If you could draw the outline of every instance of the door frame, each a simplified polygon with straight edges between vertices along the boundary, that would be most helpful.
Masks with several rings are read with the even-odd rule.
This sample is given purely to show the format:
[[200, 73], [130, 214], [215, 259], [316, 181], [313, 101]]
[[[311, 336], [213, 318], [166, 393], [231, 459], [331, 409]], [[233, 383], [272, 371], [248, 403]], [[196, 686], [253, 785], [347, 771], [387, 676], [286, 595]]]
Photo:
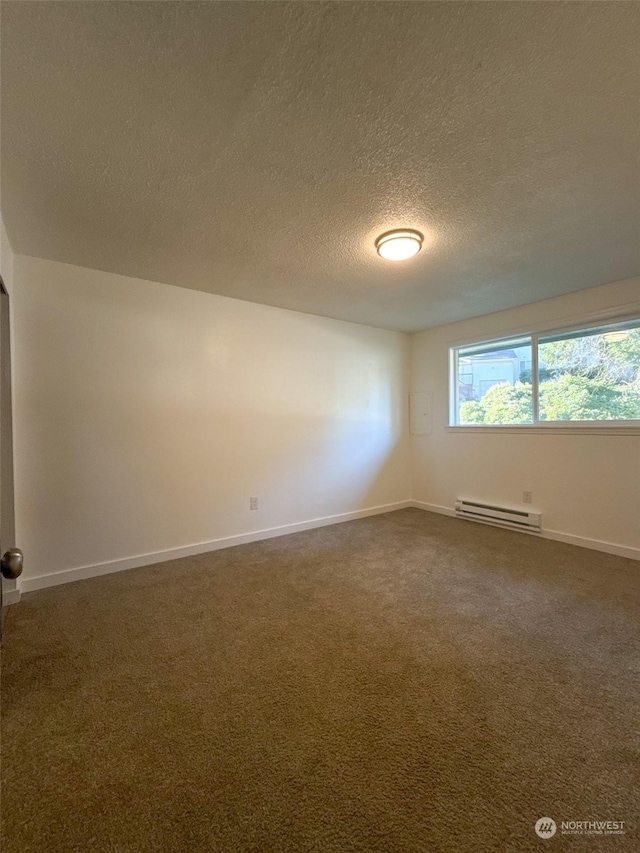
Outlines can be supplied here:
[[[10, 295], [0, 273], [0, 396], [3, 404], [0, 410], [0, 554], [15, 545], [14, 455], [13, 450], [13, 383], [11, 341], [11, 308]], [[3, 607], [20, 601], [20, 590], [19, 579], [7, 579], [2, 576], [2, 603]]]

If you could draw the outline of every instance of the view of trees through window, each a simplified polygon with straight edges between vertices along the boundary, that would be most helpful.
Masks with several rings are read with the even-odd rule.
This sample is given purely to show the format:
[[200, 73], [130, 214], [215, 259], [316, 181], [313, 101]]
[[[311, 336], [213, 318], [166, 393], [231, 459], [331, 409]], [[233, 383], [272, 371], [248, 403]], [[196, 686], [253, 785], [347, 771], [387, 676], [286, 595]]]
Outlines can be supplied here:
[[[640, 321], [636, 322], [556, 336], [544, 336], [500, 342], [489, 347], [466, 347], [457, 349], [457, 424], [534, 424], [534, 392], [538, 394], [539, 421], [599, 421], [640, 419]], [[532, 381], [532, 348], [537, 346], [538, 362], [537, 384]]]

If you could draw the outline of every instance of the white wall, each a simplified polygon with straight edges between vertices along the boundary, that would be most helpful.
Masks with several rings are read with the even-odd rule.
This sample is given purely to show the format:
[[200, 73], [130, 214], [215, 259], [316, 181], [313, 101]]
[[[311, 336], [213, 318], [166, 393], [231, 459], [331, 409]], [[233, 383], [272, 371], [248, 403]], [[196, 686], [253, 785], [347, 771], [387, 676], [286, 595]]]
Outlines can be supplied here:
[[[409, 443], [406, 409], [409, 369], [409, 336], [57, 263], [15, 255], [16, 509], [19, 542], [25, 553], [24, 590], [58, 579], [34, 580], [72, 569], [119, 561], [111, 569], [142, 562], [130, 559], [266, 529], [407, 501], [410, 497]], [[259, 495], [260, 510], [249, 511], [249, 496]], [[64, 576], [67, 580], [95, 573], [91, 570]]]
[[[457, 495], [519, 506], [523, 489], [534, 491], [533, 508], [543, 511], [544, 528], [576, 542], [611, 543], [625, 554], [640, 548], [640, 436], [632, 435], [448, 431], [448, 349], [451, 344], [571, 323], [640, 305], [640, 280], [620, 282], [413, 335], [413, 390], [432, 394], [432, 434], [408, 438], [409, 336], [17, 255], [9, 282], [5, 243], [1, 271], [14, 290], [14, 417], [17, 537], [26, 559], [22, 590], [189, 553], [257, 537], [282, 526], [284, 533], [323, 519], [402, 505], [412, 497], [425, 507], [450, 509]], [[249, 511], [250, 495], [260, 496], [260, 510]]]
[[448, 430], [448, 362], [450, 345], [571, 324], [640, 308], [640, 279], [632, 279], [595, 288], [466, 321], [430, 329], [412, 337], [412, 390], [432, 394], [432, 434], [412, 437], [413, 498], [435, 508], [451, 509], [457, 496], [525, 508], [521, 501], [523, 489], [533, 491], [533, 508], [543, 513], [543, 528], [561, 534], [555, 537], [597, 546], [599, 541], [620, 546], [619, 552], [640, 557], [627, 549], [640, 549], [640, 435], [558, 433], [546, 431]]

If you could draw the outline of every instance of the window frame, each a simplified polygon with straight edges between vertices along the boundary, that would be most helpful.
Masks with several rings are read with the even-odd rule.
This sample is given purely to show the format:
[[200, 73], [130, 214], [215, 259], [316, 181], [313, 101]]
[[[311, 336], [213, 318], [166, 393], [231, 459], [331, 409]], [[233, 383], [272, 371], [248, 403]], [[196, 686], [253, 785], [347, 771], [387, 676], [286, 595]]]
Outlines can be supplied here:
[[[538, 345], [540, 339], [583, 331], [587, 333], [599, 329], [614, 330], [631, 323], [640, 323], [640, 307], [634, 305], [632, 310], [612, 314], [602, 313], [585, 316], [579, 321], [569, 324], [539, 328], [535, 332], [518, 329], [508, 333], [481, 339], [472, 338], [448, 343], [449, 359], [449, 398], [447, 431], [464, 432], [492, 431], [532, 432], [545, 433], [549, 432], [564, 433], [568, 432], [581, 433], [640, 434], [640, 419], [549, 421], [539, 419]], [[459, 350], [469, 347], [498, 345], [524, 339], [531, 342], [532, 401], [533, 421], [527, 424], [461, 424], [457, 423], [459, 408], [458, 365]]]

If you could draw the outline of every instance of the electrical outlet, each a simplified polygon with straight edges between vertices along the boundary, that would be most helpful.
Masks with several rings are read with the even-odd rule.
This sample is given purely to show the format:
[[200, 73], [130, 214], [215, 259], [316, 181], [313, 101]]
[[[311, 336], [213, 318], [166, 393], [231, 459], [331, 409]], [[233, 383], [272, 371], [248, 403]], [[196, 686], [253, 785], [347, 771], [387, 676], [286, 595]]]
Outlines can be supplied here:
[[259, 499], [257, 496], [253, 496], [251, 497], [250, 498], [250, 510], [258, 510], [259, 506]]
[[522, 496], [523, 503], [526, 503], [531, 504], [532, 502], [532, 492], [530, 491], [523, 491]]

